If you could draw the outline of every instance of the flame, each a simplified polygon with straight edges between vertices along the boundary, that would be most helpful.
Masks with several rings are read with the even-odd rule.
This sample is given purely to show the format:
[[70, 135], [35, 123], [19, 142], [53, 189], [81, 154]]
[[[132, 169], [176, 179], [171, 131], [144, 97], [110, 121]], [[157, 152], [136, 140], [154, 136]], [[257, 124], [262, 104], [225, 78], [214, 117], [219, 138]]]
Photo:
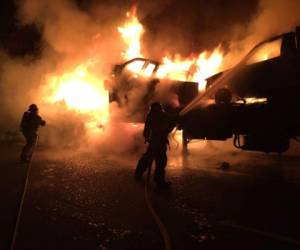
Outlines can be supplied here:
[[157, 73], [158, 78], [166, 78], [174, 80], [179, 80], [184, 81], [190, 79], [189, 75], [195, 63], [195, 59], [181, 59], [180, 55], [176, 55], [174, 59], [173, 60], [167, 56], [163, 58], [163, 61], [158, 70]]
[[249, 98], [245, 98], [241, 101], [238, 102], [243, 103], [250, 104], [259, 103], [266, 103], [268, 99], [266, 98], [261, 98], [251, 97], [247, 97]]
[[221, 71], [221, 67], [223, 62], [223, 55], [218, 46], [209, 56], [207, 52], [205, 52], [201, 53], [198, 58], [196, 63], [197, 67], [197, 69], [196, 73], [192, 76], [192, 81], [198, 82], [200, 91], [205, 89], [206, 85], [206, 79], [211, 76]]
[[124, 26], [120, 27], [118, 27], [118, 31], [119, 31], [125, 43], [128, 47], [126, 51], [121, 53], [122, 57], [126, 60], [131, 59], [137, 57], [141, 57], [143, 56], [141, 52], [141, 42], [140, 42], [142, 34], [144, 33], [144, 29], [142, 25], [139, 21], [136, 15], [136, 8], [134, 7], [131, 11], [126, 13], [126, 16], [128, 20], [125, 22]]
[[[183, 59], [179, 54], [172, 58], [168, 56], [163, 57], [162, 62], [157, 72], [155, 77], [184, 81], [191, 81], [198, 82], [200, 91], [205, 89], [206, 81], [205, 79], [214, 74], [219, 72], [223, 61], [223, 55], [221, 52], [219, 46], [210, 53], [206, 51], [201, 53], [197, 56], [191, 56], [188, 58]], [[136, 6], [131, 11], [126, 13], [127, 20], [123, 26], [118, 28], [119, 31], [123, 40], [128, 47], [126, 51], [121, 53], [122, 57], [126, 60], [132, 59], [138, 57], [143, 57], [141, 50], [141, 37], [144, 32], [144, 28], [136, 16]], [[128, 69], [133, 72], [135, 77], [139, 75], [146, 77], [150, 77], [154, 69], [155, 65], [149, 64], [146, 69], [142, 70], [144, 63], [141, 61], [137, 61], [128, 65]]]
[[[46, 77], [46, 87], [47, 91], [44, 92], [43, 98], [46, 103], [58, 105], [63, 108], [81, 114], [85, 117], [85, 126], [90, 129], [101, 126], [107, 122], [109, 118], [109, 95], [104, 86], [104, 78], [92, 72], [91, 68], [95, 63], [89, 58], [85, 58], [74, 68], [69, 69], [62, 73], [56, 73]], [[205, 79], [211, 75], [218, 72], [222, 63], [223, 55], [218, 47], [212, 53], [206, 52], [200, 53], [199, 55], [182, 58], [179, 54], [174, 57], [170, 56], [166, 56], [162, 58], [162, 62], [155, 76], [152, 76], [157, 64], [149, 63], [145, 69], [143, 62], [136, 61], [135, 63], [128, 65], [128, 69], [138, 75], [141, 71], [144, 77], [154, 77], [165, 78], [184, 81], [194, 81], [199, 83], [199, 91], [205, 87], [206, 83]], [[143, 26], [140, 22], [136, 14], [136, 7], [126, 13], [125, 24], [117, 28], [123, 41], [128, 48], [121, 53], [122, 59], [127, 60], [138, 57], [143, 57], [141, 50], [141, 38], [144, 32]]]
[[191, 57], [187, 59], [181, 59], [180, 55], [175, 56], [173, 60], [168, 57], [163, 57], [163, 62], [160, 66], [157, 72], [157, 76], [160, 78], [166, 78], [174, 80], [198, 82], [199, 86], [199, 91], [203, 91], [207, 83], [205, 79], [214, 74], [220, 72], [223, 60], [223, 55], [218, 46], [211, 54], [206, 51], [201, 53], [196, 57]]
[[275, 41], [267, 43], [258, 48], [256, 52], [248, 59], [247, 64], [251, 64], [260, 62], [274, 58], [279, 57], [281, 53], [281, 45], [282, 41], [280, 40], [275, 40]]
[[108, 109], [109, 107], [108, 93], [103, 86], [103, 81], [99, 80], [96, 76], [89, 72], [89, 65], [83, 64], [78, 66], [73, 70], [64, 73], [60, 75], [52, 75], [47, 78], [48, 86], [48, 90], [51, 94], [45, 98], [48, 103], [62, 104], [65, 108], [87, 116], [86, 125], [88, 127], [95, 127], [101, 124], [105, 124], [107, 122], [109, 113]]
[[130, 63], [127, 68], [129, 70], [134, 73], [139, 74], [141, 74], [143, 66], [144, 66], [144, 62], [142, 61], [135, 61], [131, 63]]

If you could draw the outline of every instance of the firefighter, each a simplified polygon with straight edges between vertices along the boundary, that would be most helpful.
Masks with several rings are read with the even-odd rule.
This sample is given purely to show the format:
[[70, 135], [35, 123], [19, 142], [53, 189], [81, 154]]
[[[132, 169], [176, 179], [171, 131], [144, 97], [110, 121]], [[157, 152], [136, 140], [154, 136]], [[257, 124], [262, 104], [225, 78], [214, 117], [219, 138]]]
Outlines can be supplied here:
[[175, 119], [173, 119], [169, 116], [166, 113], [162, 108], [161, 104], [157, 102], [153, 102], [151, 106], [150, 110], [147, 116], [144, 128], [143, 135], [145, 139], [145, 143], [148, 143], [148, 147], [146, 151], [142, 156], [138, 162], [135, 172], [135, 179], [138, 180], [142, 178], [143, 174], [146, 170], [152, 163], [155, 159], [156, 166], [154, 175], [154, 179], [156, 183], [158, 188], [165, 188], [169, 186], [170, 182], [165, 182], [165, 168], [167, 164], [167, 157], [166, 153], [168, 144], [168, 136], [175, 126]]
[[45, 127], [46, 123], [38, 114], [38, 108], [36, 104], [31, 104], [28, 109], [28, 111], [24, 112], [21, 122], [20, 127], [20, 129], [24, 136], [26, 141], [26, 143], [21, 153], [21, 162], [29, 162], [31, 158], [33, 148], [36, 143], [37, 139], [37, 132], [39, 127], [44, 125]]

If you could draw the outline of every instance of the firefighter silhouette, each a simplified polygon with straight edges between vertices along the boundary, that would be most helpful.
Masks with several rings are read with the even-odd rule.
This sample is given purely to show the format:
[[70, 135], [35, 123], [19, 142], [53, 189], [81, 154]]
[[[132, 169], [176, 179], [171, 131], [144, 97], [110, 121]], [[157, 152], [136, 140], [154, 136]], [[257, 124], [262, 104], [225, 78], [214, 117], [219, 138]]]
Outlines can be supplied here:
[[37, 138], [37, 132], [39, 127], [44, 125], [45, 127], [46, 123], [38, 114], [38, 108], [36, 104], [31, 104], [28, 109], [28, 111], [24, 112], [23, 116], [21, 121], [20, 128], [25, 138], [26, 142], [25, 146], [24, 146], [20, 157], [22, 162], [29, 162], [31, 158], [34, 145], [36, 144]]
[[170, 182], [165, 182], [165, 168], [167, 164], [167, 157], [166, 153], [168, 144], [168, 136], [175, 126], [175, 120], [170, 117], [166, 113], [162, 108], [160, 103], [154, 102], [151, 106], [150, 111], [147, 116], [145, 124], [144, 129], [143, 135], [145, 139], [145, 143], [149, 143], [146, 151], [139, 160], [135, 172], [135, 179], [138, 180], [142, 178], [143, 174], [150, 165], [155, 161], [155, 165], [154, 180], [159, 188], [169, 187]]

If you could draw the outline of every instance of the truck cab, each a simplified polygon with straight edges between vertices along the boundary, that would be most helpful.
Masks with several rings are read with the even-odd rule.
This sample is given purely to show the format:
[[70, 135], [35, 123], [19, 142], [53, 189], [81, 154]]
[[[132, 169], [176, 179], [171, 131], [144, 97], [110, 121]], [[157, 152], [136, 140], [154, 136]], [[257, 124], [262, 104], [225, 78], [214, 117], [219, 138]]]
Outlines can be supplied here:
[[148, 111], [150, 104], [157, 101], [161, 103], [166, 110], [172, 113], [176, 112], [185, 106], [198, 95], [198, 83], [194, 82], [188, 82], [157, 78], [157, 73], [160, 63], [156, 61], [144, 58], [135, 58], [123, 63], [115, 65], [112, 71], [112, 76], [108, 85], [109, 89], [110, 103], [114, 102], [118, 107], [122, 109], [122, 117], [123, 121], [132, 122], [136, 123], [145, 121], [145, 117]]

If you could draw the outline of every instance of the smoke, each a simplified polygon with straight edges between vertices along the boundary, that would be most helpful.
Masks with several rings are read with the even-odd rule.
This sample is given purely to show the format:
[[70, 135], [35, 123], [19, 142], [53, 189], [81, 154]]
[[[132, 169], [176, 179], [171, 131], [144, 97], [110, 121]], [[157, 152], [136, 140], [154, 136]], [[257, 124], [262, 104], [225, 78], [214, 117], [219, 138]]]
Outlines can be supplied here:
[[[198, 97], [193, 100], [182, 112], [182, 115], [198, 106], [200, 104], [206, 105], [205, 98], [212, 95], [216, 89], [217, 89], [223, 84], [227, 84], [231, 76], [238, 72], [240, 69], [244, 67], [246, 58], [244, 57], [254, 46], [267, 39], [280, 34], [283, 33], [295, 31], [296, 26], [300, 24], [300, 2], [296, 0], [287, 0], [283, 6], [282, 1], [276, 0], [260, 0], [258, 7], [258, 12], [249, 23], [237, 30], [232, 35], [233, 38], [230, 43], [228, 51], [225, 55], [222, 68], [224, 69], [233, 68], [233, 70], [228, 71], [215, 81], [214, 85], [204, 93], [200, 93]], [[239, 39], [239, 35], [243, 33], [247, 35], [243, 39]]]
[[211, 50], [215, 48], [220, 44], [226, 45], [232, 40], [232, 35], [238, 27], [247, 24], [256, 12], [257, 4], [258, 0], [244, 1], [240, 1], [232, 0], [224, 2], [219, 0], [213, 1], [194, 0], [190, 1], [168, 0], [163, 1], [144, 1], [140, 4], [141, 10], [141, 20], [146, 26], [149, 32], [145, 34], [145, 41], [148, 51], [152, 57], [160, 59], [161, 56], [167, 52], [174, 55], [178, 53], [185, 57], [191, 54], [198, 54], [205, 50]]
[[272, 36], [286, 32], [293, 31], [296, 26], [300, 24], [300, 2], [297, 0], [290, 0], [284, 1], [276, 0], [226, 1], [226, 5], [221, 1], [191, 1], [165, 0], [160, 2], [152, 1], [139, 1], [139, 11], [140, 19], [147, 28], [144, 38], [144, 43], [146, 53], [152, 58], [159, 60], [167, 52], [174, 55], [178, 53], [184, 56], [188, 56], [192, 54], [197, 54], [205, 50], [212, 50], [220, 44], [226, 55], [223, 67], [228, 68], [233, 66], [254, 46], [258, 43]]
[[259, 6], [259, 12], [257, 16], [251, 23], [249, 26], [248, 31], [250, 35], [247, 38], [247, 40], [251, 40], [256, 43], [263, 39], [282, 33], [287, 32], [293, 31], [296, 26], [300, 24], [300, 2], [296, 0], [289, 0], [284, 2], [277, 0], [267, 1], [269, 0], [261, 0]]
[[[297, 0], [288, 0], [284, 1], [276, 0], [260, 0], [258, 7], [258, 10], [249, 23], [238, 29], [231, 36], [236, 38], [230, 42], [228, 53], [225, 58], [225, 64], [226, 68], [232, 67], [252, 48], [258, 43], [271, 37], [277, 35], [288, 32], [294, 31], [296, 26], [300, 24], [300, 2]], [[243, 33], [246, 36], [242, 39], [239, 39], [239, 34]]]
[[14, 127], [15, 120], [19, 119], [22, 114], [23, 109], [28, 106], [31, 102], [38, 101], [38, 99], [35, 95], [35, 91], [41, 79], [43, 73], [47, 72], [50, 66], [46, 60], [33, 61], [29, 58], [17, 59], [11, 58], [4, 54], [2, 54], [1, 77], [1, 83], [0, 87], [1, 91], [1, 108], [3, 117], [2, 121], [7, 121], [1, 126]]
[[[136, 1], [79, 1], [63, 0], [59, 1], [45, 0], [18, 0], [17, 5], [17, 17], [20, 25], [34, 25], [41, 34], [40, 49], [39, 55], [27, 55], [23, 57], [10, 56], [4, 52], [0, 52], [0, 60], [1, 122], [1, 130], [18, 130], [19, 121], [23, 111], [27, 108], [30, 103], [37, 103], [40, 108], [41, 115], [49, 122], [41, 137], [49, 144], [55, 145], [60, 144], [77, 145], [86, 139], [86, 132], [84, 127], [85, 115], [75, 113], [70, 110], [61, 110], [60, 105], [51, 105], [41, 98], [46, 91], [52, 90], [45, 88], [46, 81], [51, 76], [74, 70], [79, 64], [93, 62], [91, 72], [103, 81], [111, 72], [111, 65], [121, 61], [120, 53], [125, 46], [120, 40], [120, 36], [116, 29], [124, 19], [126, 12]], [[142, 41], [143, 52], [147, 57], [160, 60], [165, 53], [186, 55], [212, 49], [221, 44], [226, 53], [225, 65], [229, 67], [233, 65], [255, 44], [268, 37], [276, 34], [293, 30], [296, 25], [300, 23], [300, 3], [296, 0], [288, 0], [283, 3], [279, 0], [243, 1], [234, 0], [226, 1], [226, 6], [223, 1], [191, 1], [165, 0], [163, 1], [137, 1], [138, 12], [139, 18], [143, 24], [146, 31]], [[121, 131], [126, 130], [126, 148], [134, 149], [142, 139], [134, 134], [135, 128], [124, 125], [110, 124], [106, 129], [97, 139], [106, 150], [115, 149], [119, 142], [114, 138], [124, 135]], [[146, 89], [139, 89], [139, 96]], [[138, 94], [132, 93], [133, 99]]]
[[[103, 6], [94, 10], [94, 14], [103, 18], [97, 19], [87, 12], [80, 9], [75, 1], [64, 0], [60, 1], [45, 0], [39, 1], [24, 0], [17, 2], [17, 17], [20, 25], [33, 25], [41, 32], [40, 51], [39, 55], [26, 55], [22, 58], [9, 55], [4, 52], [0, 54], [2, 60], [0, 80], [1, 100], [1, 120], [6, 122], [1, 123], [1, 131], [17, 131], [22, 114], [31, 103], [37, 103], [40, 109], [40, 114], [47, 122], [46, 128], [41, 129], [41, 141], [49, 145], [72, 146], [82, 146], [88, 137], [85, 125], [88, 115], [77, 113], [64, 107], [64, 103], [50, 104], [44, 97], [54, 91], [47, 82], [52, 78], [65, 72], [72, 72], [78, 65], [85, 64], [90, 72], [99, 80], [99, 85], [103, 85], [106, 77], [110, 76], [111, 65], [120, 60], [120, 52], [124, 48], [116, 28], [120, 21], [121, 17], [113, 14], [109, 20], [102, 17], [117, 12], [117, 6]], [[116, 131], [111, 128], [105, 135], [108, 142], [112, 138]], [[122, 20], [127, 11], [122, 8], [123, 13]]]

